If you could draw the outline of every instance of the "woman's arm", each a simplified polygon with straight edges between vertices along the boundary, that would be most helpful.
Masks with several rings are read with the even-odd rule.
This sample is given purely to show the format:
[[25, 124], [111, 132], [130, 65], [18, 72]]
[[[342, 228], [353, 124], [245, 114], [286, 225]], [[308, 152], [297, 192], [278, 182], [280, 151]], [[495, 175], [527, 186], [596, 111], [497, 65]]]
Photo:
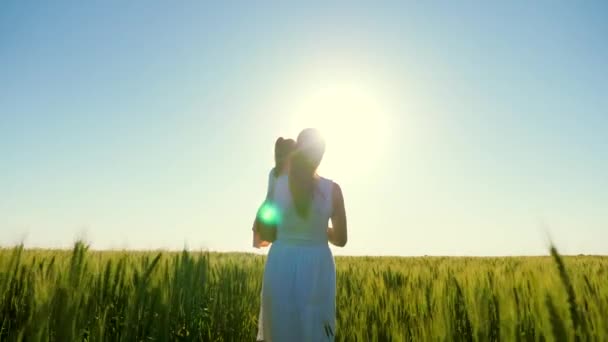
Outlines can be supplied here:
[[342, 191], [340, 187], [337, 183], [334, 183], [333, 190], [333, 202], [332, 200], [333, 208], [333, 213], [331, 217], [332, 224], [333, 228], [328, 228], [328, 238], [329, 242], [336, 246], [340, 247], [344, 247], [346, 244], [348, 239], [347, 232], [347, 221], [345, 212], [345, 208], [343, 195]]

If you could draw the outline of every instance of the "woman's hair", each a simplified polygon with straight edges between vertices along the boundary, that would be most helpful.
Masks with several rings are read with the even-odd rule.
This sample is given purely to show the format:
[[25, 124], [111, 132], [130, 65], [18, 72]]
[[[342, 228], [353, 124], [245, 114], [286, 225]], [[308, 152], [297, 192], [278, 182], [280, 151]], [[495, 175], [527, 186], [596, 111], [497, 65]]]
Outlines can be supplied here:
[[283, 137], [279, 137], [275, 143], [275, 155], [274, 153], [275, 161], [275, 166], [273, 174], [277, 178], [284, 169], [290, 156], [295, 149], [297, 143], [292, 139], [284, 139]]
[[325, 142], [318, 130], [309, 128], [302, 131], [298, 136], [296, 145], [296, 149], [291, 158], [291, 165], [289, 173], [289, 186], [296, 211], [300, 217], [307, 217], [314, 193], [316, 171], [323, 157], [325, 150]]

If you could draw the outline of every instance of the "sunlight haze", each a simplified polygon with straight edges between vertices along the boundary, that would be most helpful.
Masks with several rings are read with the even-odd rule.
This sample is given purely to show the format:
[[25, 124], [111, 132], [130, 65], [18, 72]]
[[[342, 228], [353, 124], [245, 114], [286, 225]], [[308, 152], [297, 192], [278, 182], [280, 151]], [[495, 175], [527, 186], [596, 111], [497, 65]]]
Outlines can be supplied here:
[[60, 1], [32, 3], [6, 0], [0, 8], [0, 247], [25, 241], [26, 246], [67, 247], [82, 236], [95, 248], [179, 249], [184, 248], [261, 253], [250, 247], [253, 216], [264, 197], [273, 158], [274, 140], [279, 136], [295, 138], [302, 128], [317, 127], [324, 133], [328, 148], [319, 172], [343, 186], [350, 239], [344, 249], [332, 249], [339, 255], [547, 255], [549, 236], [563, 254], [608, 254], [608, 19], [608, 3], [600, 1], [417, 2], [389, 1], [382, 6], [369, 2], [182, 2]]

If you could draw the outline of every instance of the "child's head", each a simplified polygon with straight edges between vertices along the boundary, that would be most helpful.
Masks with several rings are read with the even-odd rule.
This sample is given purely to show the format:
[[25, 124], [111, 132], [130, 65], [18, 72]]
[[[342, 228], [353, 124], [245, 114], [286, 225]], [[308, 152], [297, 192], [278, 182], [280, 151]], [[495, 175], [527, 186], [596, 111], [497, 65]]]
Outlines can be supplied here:
[[295, 149], [297, 143], [292, 139], [286, 139], [279, 137], [275, 143], [275, 176], [277, 176], [286, 170], [289, 162], [289, 158], [291, 154]]

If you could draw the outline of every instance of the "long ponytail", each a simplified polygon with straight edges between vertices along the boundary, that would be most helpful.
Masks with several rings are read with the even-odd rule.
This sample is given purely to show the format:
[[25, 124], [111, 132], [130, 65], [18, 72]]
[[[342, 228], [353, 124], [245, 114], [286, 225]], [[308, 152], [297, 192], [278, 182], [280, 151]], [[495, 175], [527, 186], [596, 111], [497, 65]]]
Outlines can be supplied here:
[[325, 149], [325, 143], [317, 130], [313, 129], [304, 129], [298, 136], [295, 153], [291, 156], [291, 162], [289, 174], [289, 186], [296, 211], [300, 217], [304, 218], [308, 216], [314, 193], [316, 171], [322, 159]]

